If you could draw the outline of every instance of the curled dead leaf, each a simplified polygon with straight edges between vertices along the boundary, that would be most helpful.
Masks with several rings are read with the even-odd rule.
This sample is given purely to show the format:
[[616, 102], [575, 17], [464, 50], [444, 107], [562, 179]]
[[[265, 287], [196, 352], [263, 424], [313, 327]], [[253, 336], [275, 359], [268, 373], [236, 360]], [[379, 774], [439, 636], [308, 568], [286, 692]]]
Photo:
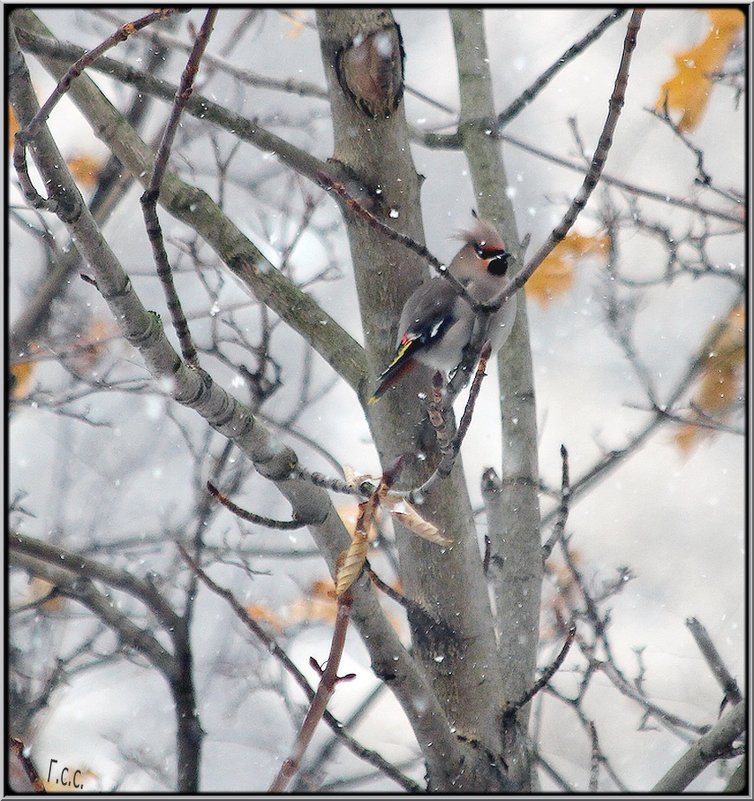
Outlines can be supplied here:
[[384, 500], [390, 510], [390, 514], [401, 524], [420, 537], [431, 542], [444, 546], [452, 545], [453, 540], [442, 535], [437, 527], [423, 518], [411, 504], [402, 500], [393, 501], [388, 497]]
[[368, 540], [359, 538], [354, 540], [346, 551], [343, 551], [338, 558], [336, 566], [336, 595], [340, 596], [347, 591], [360, 574], [364, 566], [366, 560], [368, 548]]

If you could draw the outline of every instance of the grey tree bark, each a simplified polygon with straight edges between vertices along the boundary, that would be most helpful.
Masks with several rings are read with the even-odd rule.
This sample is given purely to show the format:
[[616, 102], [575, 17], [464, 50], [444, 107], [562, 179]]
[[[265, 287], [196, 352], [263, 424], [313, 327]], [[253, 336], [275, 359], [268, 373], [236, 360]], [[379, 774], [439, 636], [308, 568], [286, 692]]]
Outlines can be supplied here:
[[[506, 690], [502, 660], [495, 637], [492, 613], [468, 493], [459, 459], [450, 478], [428, 497], [421, 511], [456, 541], [446, 552], [399, 530], [398, 535], [402, 582], [409, 597], [423, 605], [437, 621], [428, 627], [426, 619], [411, 620], [413, 649], [447, 715], [449, 726], [459, 735], [477, 744], [477, 762], [489, 762], [488, 754], [503, 755], [503, 710], [520, 681]], [[343, 49], [377, 32], [393, 30], [394, 22], [385, 11], [319, 11], [318, 16], [323, 58], [330, 88], [335, 141], [335, 159], [360, 180], [367, 192], [380, 190], [377, 216], [422, 243], [420, 181], [415, 171], [408, 146], [408, 133], [402, 105], [388, 119], [370, 117], [342, 90], [335, 65]], [[426, 273], [426, 267], [411, 253], [361, 221], [346, 215], [371, 375], [376, 376], [389, 359], [395, 344], [396, 326], [403, 303]], [[409, 486], [418, 486], [435, 466], [439, 455], [433, 431], [428, 430], [424, 408], [416, 396], [430, 387], [430, 370], [418, 369], [374, 407], [367, 407], [372, 433], [384, 467], [392, 463], [397, 456], [424, 454], [427, 459], [410, 459], [402, 480]], [[480, 786], [459, 775], [443, 786], [428, 760], [432, 790], [494, 789], [494, 785]], [[515, 675], [533, 677], [537, 622], [534, 614], [534, 633], [526, 627], [526, 668]], [[499, 197], [504, 197], [504, 182], [479, 205], [483, 215], [489, 215]], [[534, 493], [534, 513], [527, 516], [529, 521], [539, 516]], [[529, 613], [517, 625], [530, 627]], [[506, 630], [510, 642], [519, 639], [511, 629]], [[500, 789], [509, 788], [508, 779], [500, 779]], [[491, 218], [503, 217], [498, 211]]]
[[[505, 696], [510, 703], [521, 697], [533, 683], [536, 663], [543, 564], [540, 533], [536, 409], [525, 294], [518, 293], [517, 311], [512, 333], [498, 357], [498, 369], [503, 449], [501, 487], [487, 501], [488, 531], [491, 542], [490, 574], [494, 593]], [[458, 64], [461, 110], [459, 132], [482, 217], [495, 221], [515, 259], [515, 272], [522, 268], [524, 252], [520, 245], [513, 206], [505, 191], [508, 186], [499, 140], [489, 134], [495, 130], [495, 113], [482, 10], [457, 8], [450, 11]], [[534, 777], [524, 742], [529, 710], [528, 704], [514, 719], [506, 719], [504, 755], [517, 785], [528, 788]]]

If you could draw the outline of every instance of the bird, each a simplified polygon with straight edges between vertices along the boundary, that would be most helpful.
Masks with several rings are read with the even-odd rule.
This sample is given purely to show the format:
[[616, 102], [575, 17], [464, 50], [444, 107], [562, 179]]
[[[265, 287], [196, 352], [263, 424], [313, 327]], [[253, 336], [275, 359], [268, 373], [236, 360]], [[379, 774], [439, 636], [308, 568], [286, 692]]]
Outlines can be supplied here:
[[[476, 314], [469, 300], [461, 294], [451, 281], [439, 276], [424, 283], [411, 294], [405, 303], [400, 317], [395, 355], [378, 378], [378, 384], [367, 404], [372, 405], [419, 364], [450, 372], [460, 364], [465, 346], [471, 341]], [[459, 232], [453, 237], [464, 242], [447, 269], [464, 287], [469, 297], [476, 303], [488, 303], [494, 301], [510, 283], [506, 276], [511, 255], [500, 235], [491, 223], [474, 215], [474, 224], [468, 229]], [[516, 313], [516, 299], [514, 294], [491, 317], [488, 333], [493, 355], [501, 348], [510, 333]]]

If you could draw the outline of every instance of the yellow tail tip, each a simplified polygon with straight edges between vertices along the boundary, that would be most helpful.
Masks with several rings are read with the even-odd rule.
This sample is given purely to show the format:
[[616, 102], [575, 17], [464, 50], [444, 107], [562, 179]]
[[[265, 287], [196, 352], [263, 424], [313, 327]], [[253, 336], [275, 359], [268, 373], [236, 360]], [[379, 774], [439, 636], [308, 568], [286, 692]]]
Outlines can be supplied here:
[[367, 401], [367, 405], [371, 406], [377, 403], [379, 399], [380, 398], [376, 395], [372, 395]]

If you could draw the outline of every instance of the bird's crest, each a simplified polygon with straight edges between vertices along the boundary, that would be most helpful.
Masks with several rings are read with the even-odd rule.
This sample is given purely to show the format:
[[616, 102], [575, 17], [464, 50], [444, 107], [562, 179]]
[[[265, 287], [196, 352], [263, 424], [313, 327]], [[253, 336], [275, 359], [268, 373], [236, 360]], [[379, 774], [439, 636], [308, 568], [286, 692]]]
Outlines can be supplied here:
[[475, 218], [473, 223], [469, 228], [460, 230], [454, 233], [451, 238], [470, 244], [478, 245], [484, 250], [500, 251], [507, 249], [500, 235], [491, 223], [478, 217], [475, 213]]

